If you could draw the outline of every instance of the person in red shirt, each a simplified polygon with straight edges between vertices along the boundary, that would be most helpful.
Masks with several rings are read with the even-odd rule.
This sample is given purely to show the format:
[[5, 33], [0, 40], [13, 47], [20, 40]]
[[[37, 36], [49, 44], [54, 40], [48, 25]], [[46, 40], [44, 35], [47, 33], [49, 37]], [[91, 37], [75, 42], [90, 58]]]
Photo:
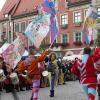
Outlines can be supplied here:
[[32, 80], [33, 86], [32, 92], [32, 96], [31, 100], [38, 100], [38, 94], [40, 86], [41, 72], [41, 71], [38, 66], [38, 63], [44, 61], [45, 58], [48, 54], [48, 50], [46, 50], [46, 51], [42, 53], [40, 57], [36, 58], [32, 55], [29, 55], [31, 56], [26, 59], [24, 60], [26, 61], [22, 61], [19, 66], [17, 71], [18, 71], [19, 74], [22, 74], [24, 70], [27, 70], [27, 74], [28, 78]]

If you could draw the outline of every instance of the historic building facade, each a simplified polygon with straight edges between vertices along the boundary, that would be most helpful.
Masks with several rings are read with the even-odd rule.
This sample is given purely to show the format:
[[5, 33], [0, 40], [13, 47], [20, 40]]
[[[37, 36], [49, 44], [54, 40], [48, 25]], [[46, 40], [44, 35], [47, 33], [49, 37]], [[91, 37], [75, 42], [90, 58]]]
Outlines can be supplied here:
[[[82, 27], [85, 17], [88, 8], [91, 3], [93, 3], [92, 0], [59, 0], [57, 15], [59, 26], [59, 33], [57, 39], [56, 39], [54, 44], [52, 48], [53, 50], [57, 52], [58, 56], [63, 56], [75, 54], [81, 54], [82, 50], [85, 45], [82, 34]], [[24, 32], [27, 26], [32, 20], [34, 18], [39, 15], [38, 11], [38, 7], [41, 3], [40, 0], [33, 0], [35, 1], [27, 0], [7, 0], [3, 8], [0, 13], [0, 33], [4, 33], [1, 36], [6, 38], [9, 37], [8, 40], [8, 41], [12, 40], [13, 41], [15, 37], [14, 36], [15, 33], [18, 32]], [[50, 36], [47, 36], [46, 43], [50, 44]], [[30, 47], [32, 44], [29, 40], [28, 43]], [[100, 5], [100, 4], [97, 3], [96, 7], [99, 7]], [[98, 13], [100, 12], [100, 8], [98, 8]], [[97, 27], [99, 26], [97, 25], [96, 27], [98, 31], [100, 31]], [[45, 46], [45, 41], [44, 44]], [[98, 0], [94, 0], [96, 1]]]

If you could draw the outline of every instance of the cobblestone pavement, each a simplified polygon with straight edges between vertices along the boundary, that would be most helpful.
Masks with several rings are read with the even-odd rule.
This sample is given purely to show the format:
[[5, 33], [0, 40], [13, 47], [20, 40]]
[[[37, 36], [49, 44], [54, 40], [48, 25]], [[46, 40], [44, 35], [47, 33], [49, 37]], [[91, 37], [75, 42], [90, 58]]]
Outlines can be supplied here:
[[[39, 98], [39, 100], [86, 100], [85, 96], [81, 87], [78, 81], [74, 81], [72, 82], [67, 82], [66, 85], [60, 85], [56, 87], [55, 92], [55, 97], [54, 98], [50, 98], [49, 95], [49, 88], [44, 88], [40, 89]], [[1, 93], [0, 96], [0, 100], [18, 100], [19, 97], [19, 100], [30, 100], [31, 95], [31, 91], [25, 91], [23, 92], [17, 92], [17, 94], [18, 98], [14, 99], [14, 96], [10, 93]], [[96, 95], [96, 100], [97, 100], [97, 96]]]

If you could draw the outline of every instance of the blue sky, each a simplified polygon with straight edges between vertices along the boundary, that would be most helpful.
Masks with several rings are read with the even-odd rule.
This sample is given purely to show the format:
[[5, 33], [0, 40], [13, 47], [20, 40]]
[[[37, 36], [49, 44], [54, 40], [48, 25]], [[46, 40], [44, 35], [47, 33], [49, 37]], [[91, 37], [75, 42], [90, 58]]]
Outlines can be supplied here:
[[0, 0], [0, 10], [1, 10], [6, 0]]

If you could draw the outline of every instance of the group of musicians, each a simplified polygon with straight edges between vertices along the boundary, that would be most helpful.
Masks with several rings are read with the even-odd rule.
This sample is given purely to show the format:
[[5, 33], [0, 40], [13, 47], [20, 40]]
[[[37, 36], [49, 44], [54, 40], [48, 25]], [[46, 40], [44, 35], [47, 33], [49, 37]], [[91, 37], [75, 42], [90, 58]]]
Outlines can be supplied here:
[[[22, 58], [21, 61], [20, 61], [15, 69], [12, 69], [12, 65], [11, 67], [8, 63], [4, 62], [4, 60], [2, 56], [0, 58], [0, 70], [3, 70], [5, 78], [3, 81], [0, 81], [0, 88], [2, 91], [2, 88], [5, 88], [6, 92], [11, 92], [16, 88], [19, 92], [19, 88], [22, 92], [23, 90], [23, 86], [25, 85], [27, 89], [31, 89], [32, 87], [32, 95], [31, 100], [38, 100], [38, 94], [40, 86], [41, 73], [41, 69], [42, 69], [44, 68], [40, 68], [38, 67], [40, 62], [44, 61], [44, 60], [49, 53], [49, 49], [45, 50], [41, 55], [42, 56], [36, 57], [35, 58], [34, 53], [33, 49], [30, 49], [30, 55], [27, 57], [26, 58]], [[55, 66], [56, 61], [53, 61], [57, 58], [56, 57], [54, 53], [50, 55], [51, 59], [50, 59], [53, 64], [54, 68], [52, 69], [51, 76], [52, 76], [51, 85], [50, 95], [51, 97], [54, 96], [54, 82], [56, 78], [55, 73], [56, 75], [55, 71], [56, 73], [56, 64]], [[17, 76], [15, 77], [18, 77], [19, 81], [15, 81], [17, 78], [14, 79], [15, 82], [11, 82], [13, 81], [10, 76], [11, 76], [12, 73], [17, 73]], [[2, 77], [1, 75], [0, 77]], [[17, 82], [19, 83], [16, 83]], [[16, 84], [13, 84], [14, 83]]]
[[[2, 56], [0, 56], [0, 72], [1, 70], [0, 75], [0, 90], [2, 90], [2, 88], [5, 88], [6, 92], [12, 92], [14, 89], [15, 87], [19, 92], [19, 90], [23, 91], [23, 86], [27, 87], [26, 88], [26, 90], [28, 90], [32, 89], [32, 93], [31, 100], [38, 100], [38, 94], [40, 86], [41, 74], [42, 71], [44, 70], [48, 70], [48, 75], [47, 73], [49, 80], [51, 89], [50, 87], [50, 97], [54, 97], [54, 89], [55, 83], [56, 85], [58, 80], [57, 77], [58, 79], [59, 68], [57, 62], [57, 57], [55, 53], [53, 52], [49, 53], [50, 50], [48, 49], [44, 51], [41, 55], [41, 56], [36, 57], [35, 55], [34, 57], [34, 53], [33, 49], [30, 49], [30, 55], [27, 57], [22, 57], [22, 58], [18, 64], [17, 65], [15, 69], [11, 69], [14, 68], [9, 64], [6, 62], [4, 62], [4, 60]], [[12, 78], [11, 77], [11, 76], [12, 73], [17, 73], [17, 76], [16, 76]], [[43, 60], [46, 65], [47, 66], [40, 66], [41, 64], [39, 63], [43, 62]], [[4, 73], [4, 75], [2, 74], [1, 76], [2, 69]], [[2, 81], [1, 82], [2, 77], [2, 75], [4, 80]], [[47, 58], [48, 53], [49, 55], [48, 57]], [[12, 75], [13, 76], [15, 74]], [[43, 68], [44, 67], [46, 68]]]
[[[18, 75], [19, 83], [13, 84], [11, 78], [10, 77], [11, 73], [16, 72], [16, 68], [15, 70], [11, 68], [13, 67], [9, 65], [11, 64], [9, 64], [5, 62], [4, 61], [3, 57], [1, 55], [0, 57], [0, 70], [2, 71], [3, 69], [4, 76], [2, 76], [2, 72], [0, 76], [0, 77], [6, 77], [2, 80], [0, 80], [0, 90], [1, 92], [4, 88], [8, 94], [8, 92], [12, 92], [15, 88], [17, 91], [24, 91], [23, 87], [25, 86], [26, 88], [26, 90], [30, 90], [31, 88], [31, 81], [27, 80], [28, 79], [19, 74], [16, 75]], [[20, 62], [19, 62], [20, 64], [23, 60], [23, 57]], [[19, 63], [17, 66], [18, 69], [19, 65]]]

